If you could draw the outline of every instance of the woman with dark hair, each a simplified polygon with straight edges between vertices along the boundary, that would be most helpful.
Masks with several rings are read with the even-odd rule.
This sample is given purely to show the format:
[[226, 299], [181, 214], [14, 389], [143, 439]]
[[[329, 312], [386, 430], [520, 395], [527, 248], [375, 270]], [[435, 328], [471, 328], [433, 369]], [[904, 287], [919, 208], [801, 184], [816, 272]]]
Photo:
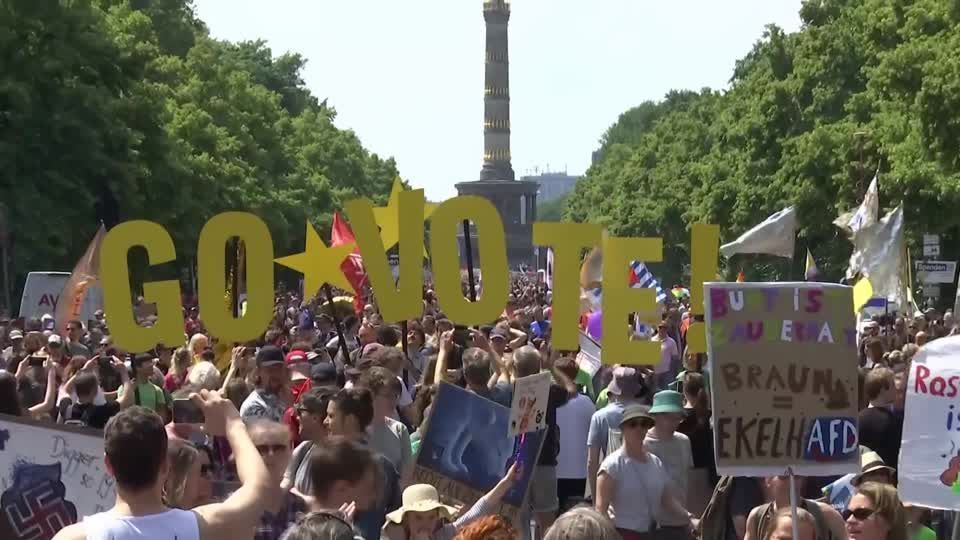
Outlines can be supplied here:
[[719, 479], [716, 470], [714, 454], [712, 429], [710, 424], [711, 414], [707, 392], [706, 379], [703, 374], [691, 371], [684, 374], [680, 384], [685, 401], [684, 407], [685, 417], [676, 430], [690, 439], [694, 468], [690, 473], [690, 479], [687, 502], [692, 513], [698, 514], [704, 510]]
[[339, 512], [329, 511], [321, 511], [308, 513], [283, 534], [280, 540], [364, 540], [354, 529], [346, 517]]
[[[53, 409], [58, 386], [56, 382], [56, 371], [51, 364], [49, 359], [45, 360], [42, 367], [29, 365], [30, 357], [22, 359], [18, 367], [16, 375], [0, 370], [0, 413], [15, 416], [25, 416], [39, 420], [45, 417], [49, 420], [49, 411]], [[44, 400], [40, 403], [25, 409], [21, 404], [18, 389], [18, 381], [26, 376], [26, 372], [31, 369], [41, 369], [46, 371], [46, 387]]]

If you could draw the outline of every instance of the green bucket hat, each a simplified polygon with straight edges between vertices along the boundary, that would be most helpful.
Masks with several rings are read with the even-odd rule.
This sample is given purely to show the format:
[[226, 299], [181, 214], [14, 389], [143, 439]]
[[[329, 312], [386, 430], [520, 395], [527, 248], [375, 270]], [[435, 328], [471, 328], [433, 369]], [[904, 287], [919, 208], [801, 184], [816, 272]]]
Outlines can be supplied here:
[[683, 406], [683, 394], [672, 390], [663, 390], [655, 394], [653, 400], [653, 406], [649, 409], [649, 414], [675, 413], [682, 414], [685, 412]]

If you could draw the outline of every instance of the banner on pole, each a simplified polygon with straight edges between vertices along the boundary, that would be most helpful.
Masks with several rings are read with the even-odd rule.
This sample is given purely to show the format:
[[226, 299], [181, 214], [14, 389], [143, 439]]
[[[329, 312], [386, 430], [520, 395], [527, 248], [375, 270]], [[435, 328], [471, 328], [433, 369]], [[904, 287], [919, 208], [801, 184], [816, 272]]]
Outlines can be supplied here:
[[743, 476], [782, 475], [788, 468], [802, 476], [826, 476], [858, 472], [859, 460], [857, 429], [858, 403], [858, 363], [855, 320], [852, 310], [852, 288], [828, 283], [723, 283], [705, 283], [707, 339], [712, 366], [711, 383], [713, 405], [715, 454], [719, 474]]

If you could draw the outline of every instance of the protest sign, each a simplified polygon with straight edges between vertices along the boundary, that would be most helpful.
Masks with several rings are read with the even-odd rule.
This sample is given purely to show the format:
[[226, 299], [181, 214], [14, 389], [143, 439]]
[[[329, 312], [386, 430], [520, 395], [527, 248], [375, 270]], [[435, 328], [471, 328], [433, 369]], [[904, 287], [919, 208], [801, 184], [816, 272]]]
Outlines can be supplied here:
[[2, 489], [0, 496], [0, 538], [7, 539], [42, 540], [51, 538], [62, 528], [83, 518], [112, 507], [115, 501], [114, 479], [107, 472], [103, 462], [103, 436], [100, 432], [66, 426], [40, 425], [15, 417], [0, 415], [0, 482]]
[[546, 371], [529, 376], [520, 378], [515, 381], [510, 413], [509, 436], [514, 437], [525, 433], [546, 429], [546, 410], [550, 386], [552, 379], [551, 374]]
[[579, 369], [594, 377], [601, 368], [601, 347], [598, 343], [581, 330], [579, 333], [579, 342], [580, 350], [577, 355], [576, 359]]
[[900, 496], [903, 501], [921, 506], [960, 511], [960, 409], [957, 405], [960, 384], [960, 335], [933, 341], [922, 347], [913, 359], [907, 385], [904, 423], [898, 475]]
[[711, 379], [716, 460], [719, 474], [742, 476], [781, 475], [789, 467], [798, 475], [827, 476], [858, 471], [857, 417], [858, 413], [858, 364], [855, 321], [851, 310], [852, 288], [828, 283], [795, 283], [709, 283], [705, 285], [707, 338], [712, 368]]
[[441, 383], [434, 400], [427, 430], [422, 441], [415, 468], [415, 482], [433, 484], [445, 499], [468, 507], [493, 488], [502, 478], [511, 464], [517, 461], [522, 473], [498, 506], [491, 513], [503, 515], [516, 522], [523, 507], [546, 431], [532, 432], [514, 438], [508, 435], [509, 408], [450, 384]]

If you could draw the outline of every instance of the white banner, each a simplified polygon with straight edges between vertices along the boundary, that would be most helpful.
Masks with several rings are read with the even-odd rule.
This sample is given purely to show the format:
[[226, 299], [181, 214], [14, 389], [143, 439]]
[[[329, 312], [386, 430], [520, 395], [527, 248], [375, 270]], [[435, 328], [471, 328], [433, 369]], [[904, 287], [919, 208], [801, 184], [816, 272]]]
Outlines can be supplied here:
[[0, 463], [3, 511], [0, 515], [0, 538], [8, 539], [31, 538], [50, 538], [59, 529], [92, 514], [111, 508], [115, 501], [114, 478], [107, 472], [104, 462], [103, 434], [98, 431], [52, 425], [42, 425], [0, 414]]
[[957, 261], [915, 261], [915, 271], [917, 280], [923, 283], [936, 284], [945, 283], [949, 284], [954, 282], [956, 271]]
[[936, 340], [924, 346], [914, 358], [908, 380], [904, 422], [898, 472], [900, 497], [904, 502], [926, 507], [960, 511], [960, 410], [956, 406], [960, 392], [960, 335]]

